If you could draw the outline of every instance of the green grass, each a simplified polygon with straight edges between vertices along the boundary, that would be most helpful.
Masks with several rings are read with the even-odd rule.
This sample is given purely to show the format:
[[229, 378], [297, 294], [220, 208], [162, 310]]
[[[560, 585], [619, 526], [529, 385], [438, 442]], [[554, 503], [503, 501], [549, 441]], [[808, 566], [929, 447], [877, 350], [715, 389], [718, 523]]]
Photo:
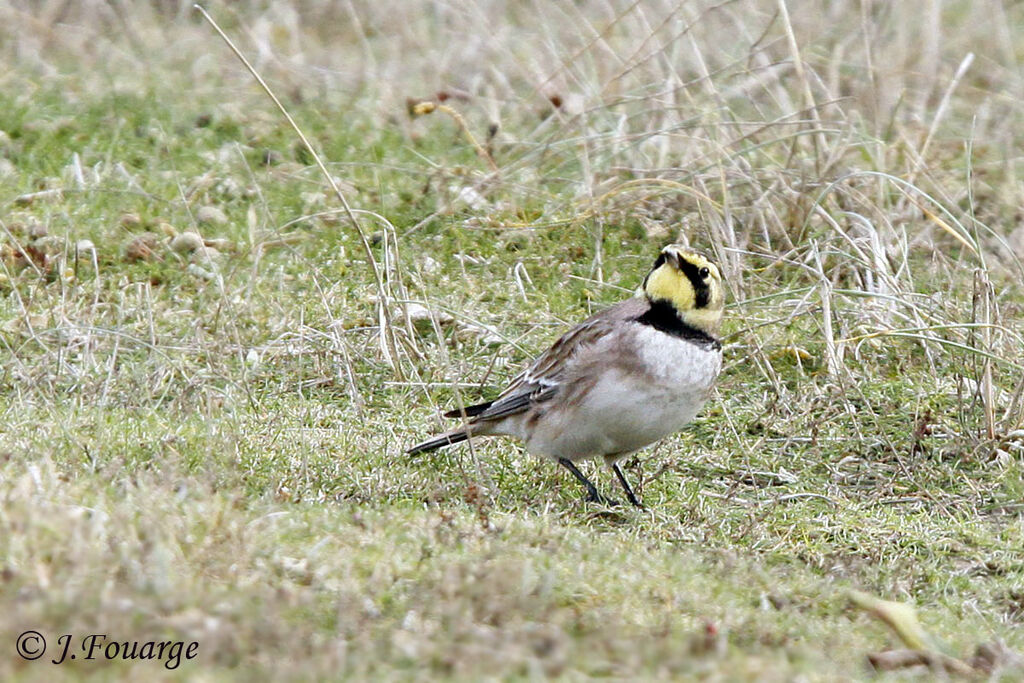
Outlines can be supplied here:
[[[936, 676], [924, 667], [874, 673], [868, 655], [907, 646], [879, 620], [850, 604], [851, 589], [914, 606], [937, 651], [970, 662], [977, 645], [1001, 641], [1009, 652], [991, 676], [1019, 679], [1024, 642], [1024, 427], [1020, 205], [1020, 10], [995, 2], [920, 3], [924, 19], [939, 11], [941, 37], [904, 5], [838, 10], [828, 21], [788, 3], [807, 82], [798, 77], [776, 3], [545, 5], [535, 11], [435, 3], [414, 14], [387, 3], [356, 6], [359, 23], [335, 4], [309, 0], [298, 14], [253, 3], [209, 7], [258, 66], [325, 159], [357, 215], [382, 278], [378, 288], [361, 241], [306, 151], [210, 29], [172, 2], [138, 8], [113, 29], [83, 5], [57, 17], [7, 1], [0, 113], [0, 677], [18, 680], [71, 679], [586, 679], [834, 680]], [[625, 461], [646, 510], [587, 506], [575, 480], [505, 440], [407, 458], [404, 448], [441, 427], [437, 409], [494, 396], [517, 371], [575, 321], [632, 293], [661, 245], [680, 238], [716, 254], [730, 282], [725, 370], [710, 404], [687, 430]], [[199, 657], [171, 671], [154, 661], [50, 661], [60, 635], [199, 642]], [[442, 92], [494, 158], [496, 175], [445, 113], [410, 119], [405, 101]], [[18, 658], [14, 640], [29, 628], [46, 636], [50, 650], [37, 662]], [[173, 248], [174, 236], [195, 229], [219, 252], [208, 257]], [[134, 261], [126, 250], [148, 231], [154, 256]], [[406, 321], [413, 302], [449, 319]], [[939, 106], [966, 52], [976, 60]], [[590, 464], [600, 490], [614, 492], [614, 478]], [[217, 207], [227, 219], [199, 221], [202, 207]], [[817, 122], [805, 110], [805, 84], [816, 102]]]

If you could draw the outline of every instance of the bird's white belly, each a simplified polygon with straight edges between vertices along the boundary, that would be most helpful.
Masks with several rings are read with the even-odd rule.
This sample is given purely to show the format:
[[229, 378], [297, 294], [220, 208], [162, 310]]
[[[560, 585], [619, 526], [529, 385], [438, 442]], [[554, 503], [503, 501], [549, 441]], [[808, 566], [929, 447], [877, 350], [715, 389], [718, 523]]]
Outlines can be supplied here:
[[721, 352], [656, 333], [650, 344], [641, 343], [638, 359], [642, 364], [644, 372], [629, 371], [616, 367], [607, 369], [589, 392], [575, 405], [539, 420], [531, 433], [525, 434], [527, 449], [537, 454], [574, 460], [607, 455], [625, 454], [637, 450], [679, 430], [694, 417], [706, 401], [707, 395], [721, 367]]

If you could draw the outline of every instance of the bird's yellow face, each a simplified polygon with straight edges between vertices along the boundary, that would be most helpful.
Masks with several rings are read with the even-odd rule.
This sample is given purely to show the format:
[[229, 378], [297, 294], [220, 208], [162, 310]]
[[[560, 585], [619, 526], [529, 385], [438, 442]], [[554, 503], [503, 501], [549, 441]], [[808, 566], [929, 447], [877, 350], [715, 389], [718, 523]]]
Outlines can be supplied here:
[[713, 336], [718, 330], [724, 305], [724, 289], [720, 272], [717, 266], [702, 254], [687, 247], [675, 244], [664, 247], [643, 283], [642, 290], [652, 302], [661, 301], [669, 303], [682, 321]]

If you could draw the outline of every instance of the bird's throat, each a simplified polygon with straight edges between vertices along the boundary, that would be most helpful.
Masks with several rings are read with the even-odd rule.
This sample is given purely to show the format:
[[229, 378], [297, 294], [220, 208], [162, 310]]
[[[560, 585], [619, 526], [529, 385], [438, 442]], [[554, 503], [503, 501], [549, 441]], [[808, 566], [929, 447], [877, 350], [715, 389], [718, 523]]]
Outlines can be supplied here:
[[650, 309], [636, 320], [641, 323], [649, 325], [668, 334], [682, 338], [709, 343], [719, 344], [715, 336], [717, 332], [722, 312], [705, 309], [698, 309], [687, 311], [681, 314], [671, 303], [663, 300], [652, 300], [650, 304]]

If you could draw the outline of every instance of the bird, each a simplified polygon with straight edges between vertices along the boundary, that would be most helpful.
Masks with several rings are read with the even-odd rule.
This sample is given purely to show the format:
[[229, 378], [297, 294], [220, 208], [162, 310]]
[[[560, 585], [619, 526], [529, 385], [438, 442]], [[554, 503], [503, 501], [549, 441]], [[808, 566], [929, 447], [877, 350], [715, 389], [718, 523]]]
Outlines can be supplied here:
[[450, 410], [443, 416], [463, 419], [463, 425], [409, 447], [407, 454], [418, 454], [483, 436], [510, 436], [522, 441], [528, 452], [552, 459], [570, 472], [586, 490], [586, 501], [617, 506], [617, 501], [604, 497], [575, 464], [582, 460], [602, 458], [615, 475], [632, 506], [643, 508], [618, 464], [626, 456], [680, 430], [693, 419], [705, 403], [722, 367], [722, 345], [718, 336], [725, 300], [724, 282], [719, 268], [706, 254], [681, 244], [668, 244], [660, 252], [634, 296], [593, 315], [568, 331], [512, 380], [494, 400]]

